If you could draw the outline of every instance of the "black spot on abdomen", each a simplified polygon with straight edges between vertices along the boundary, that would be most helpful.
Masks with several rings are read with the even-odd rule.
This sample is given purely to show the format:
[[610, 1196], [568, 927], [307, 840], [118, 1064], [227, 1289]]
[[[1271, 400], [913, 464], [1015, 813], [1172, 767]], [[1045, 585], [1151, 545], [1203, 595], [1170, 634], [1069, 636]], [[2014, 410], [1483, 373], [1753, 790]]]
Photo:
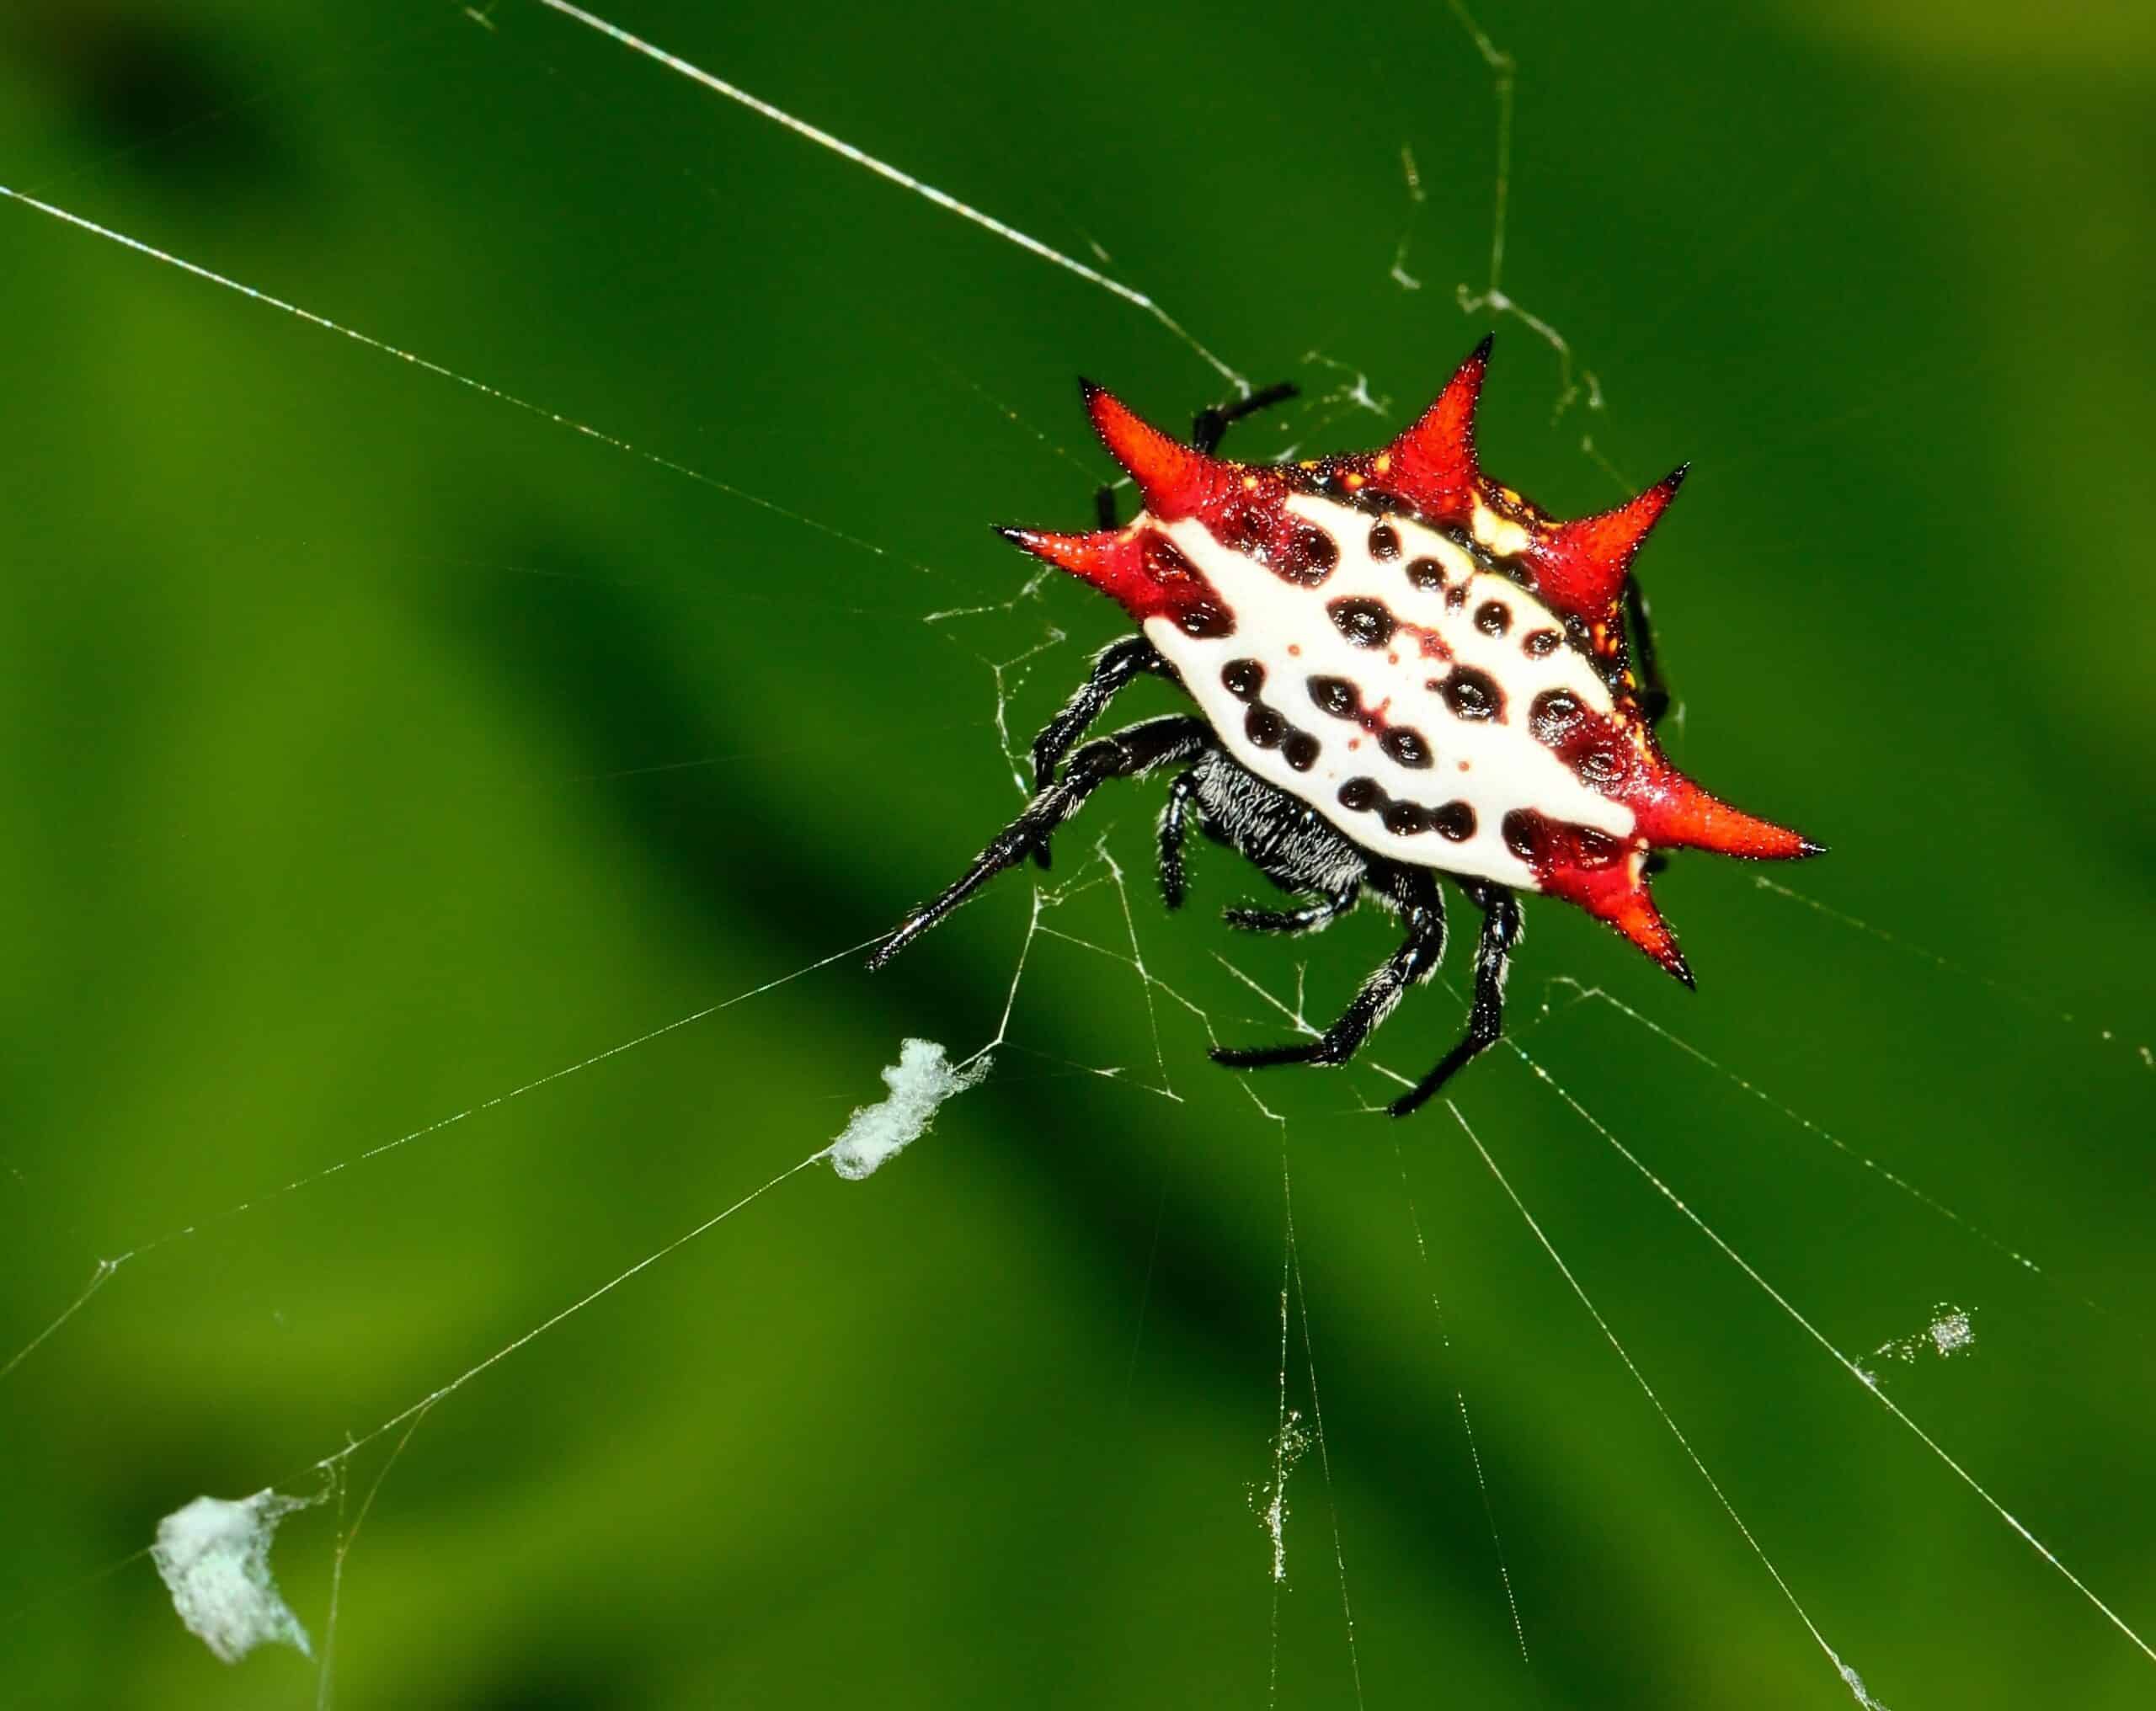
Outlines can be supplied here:
[[1306, 687], [1311, 701], [1320, 710], [1335, 717], [1353, 718], [1359, 710], [1360, 698], [1357, 686], [1348, 680], [1331, 676], [1313, 675], [1307, 680]]
[[1529, 709], [1529, 726], [1536, 738], [1547, 745], [1556, 746], [1572, 729], [1585, 711], [1577, 695], [1565, 689], [1552, 689], [1536, 696]]
[[1391, 726], [1385, 728], [1378, 737], [1379, 747], [1398, 765], [1411, 770], [1428, 768], [1432, 764], [1433, 758], [1429, 745], [1419, 732], [1405, 726]]
[[1624, 852], [1624, 846], [1620, 841], [1597, 829], [1582, 825], [1572, 828], [1575, 858], [1581, 866], [1592, 869], [1605, 867], [1614, 864]]
[[1540, 866], [1560, 865], [1590, 869], [1607, 868], [1622, 858], [1626, 846], [1622, 841], [1594, 828], [1572, 823], [1555, 821], [1532, 809], [1516, 809], [1505, 815], [1501, 833], [1508, 849], [1523, 861]]
[[1626, 770], [1621, 754], [1608, 747], [1595, 746], [1580, 754], [1574, 764], [1575, 770], [1582, 781], [1591, 787], [1606, 793], [1620, 781]]
[[1431, 813], [1432, 827], [1449, 841], [1463, 842], [1473, 837], [1477, 826], [1477, 818], [1472, 807], [1464, 801], [1453, 801], [1441, 806]]
[[1449, 841], [1460, 842], [1474, 835], [1476, 822], [1473, 809], [1465, 802], [1451, 802], [1433, 810], [1417, 802], [1392, 797], [1372, 779], [1360, 776], [1348, 781], [1339, 788], [1337, 799], [1342, 806], [1354, 812], [1375, 811], [1385, 830], [1396, 836], [1412, 837], [1433, 829]]
[[1223, 685], [1231, 696], [1249, 705], [1243, 723], [1244, 736], [1253, 747], [1262, 749], [1278, 749], [1289, 765], [1299, 772], [1308, 771], [1318, 759], [1322, 747], [1315, 737], [1294, 725], [1284, 715], [1260, 697], [1267, 675], [1262, 664], [1251, 658], [1230, 661], [1220, 671]]
[[1331, 535], [1315, 527], [1306, 526], [1297, 529], [1275, 561], [1274, 568], [1283, 579], [1301, 587], [1315, 587], [1326, 581], [1339, 562], [1339, 547]]
[[1382, 647], [1391, 640], [1398, 624], [1389, 609], [1378, 600], [1364, 598], [1343, 598], [1329, 602], [1327, 612], [1342, 635], [1354, 646], [1369, 648]]
[[1507, 703], [1504, 693], [1490, 674], [1476, 667], [1456, 666], [1444, 679], [1430, 680], [1425, 686], [1440, 695], [1454, 717], [1470, 722], [1503, 721]]

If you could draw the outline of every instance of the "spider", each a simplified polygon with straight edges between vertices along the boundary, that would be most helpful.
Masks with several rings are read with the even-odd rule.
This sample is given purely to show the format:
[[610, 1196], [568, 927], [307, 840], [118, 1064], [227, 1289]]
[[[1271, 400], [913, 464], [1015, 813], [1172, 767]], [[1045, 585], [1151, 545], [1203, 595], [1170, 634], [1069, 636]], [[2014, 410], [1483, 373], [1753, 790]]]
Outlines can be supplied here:
[[[1087, 679], [1033, 741], [1034, 797], [953, 884], [904, 918], [870, 959], [878, 968], [1002, 871], [1033, 857], [1046, 867], [1052, 836], [1103, 782], [1173, 770], [1159, 828], [1160, 884], [1171, 910], [1184, 902], [1188, 826], [1240, 854], [1298, 903], [1288, 909], [1228, 909], [1230, 925], [1258, 933], [1319, 931], [1367, 898], [1399, 918], [1405, 940], [1316, 1039], [1211, 1053], [1231, 1068], [1345, 1064], [1411, 987], [1435, 973], [1445, 944], [1443, 873], [1481, 914], [1465, 1035], [1390, 1111], [1412, 1113], [1501, 1035], [1507, 970], [1524, 930], [1518, 893], [1545, 891], [1603, 919], [1689, 988], [1694, 978], [1647, 888], [1665, 849], [1692, 846], [1758, 860], [1810, 856], [1822, 846], [1709, 796], [1664, 760], [1653, 728], [1668, 706], [1631, 560], [1684, 478], [1684, 466], [1619, 509], [1563, 525], [1479, 469], [1472, 422], [1492, 342], [1486, 337], [1420, 418], [1383, 450], [1282, 465], [1238, 465], [1215, 455], [1231, 423], [1294, 395], [1285, 383], [1198, 414], [1187, 446], [1147, 424], [1097, 385], [1080, 383], [1091, 424], [1138, 488], [1144, 508], [1124, 525], [1103, 488], [1093, 533], [996, 532], [1116, 599], [1140, 628], [1099, 653]], [[1071, 751], [1122, 688], [1150, 674], [1180, 686], [1197, 711], [1134, 723]]]

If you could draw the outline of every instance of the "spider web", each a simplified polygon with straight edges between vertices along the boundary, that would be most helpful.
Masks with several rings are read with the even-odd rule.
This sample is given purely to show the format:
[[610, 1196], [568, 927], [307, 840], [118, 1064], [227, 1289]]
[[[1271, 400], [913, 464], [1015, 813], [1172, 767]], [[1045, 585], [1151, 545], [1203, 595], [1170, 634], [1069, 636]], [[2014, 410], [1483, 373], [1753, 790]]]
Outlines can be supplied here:
[[[564, 632], [647, 577], [647, 623], [713, 626], [736, 752], [571, 745], [507, 785], [470, 786], [446, 763], [405, 838], [384, 845], [413, 868], [353, 903], [410, 919], [422, 985], [474, 805], [544, 825], [533, 800], [611, 791], [657, 837], [698, 782], [782, 769], [765, 847], [729, 878], [834, 872], [865, 809], [891, 877], [863, 919], [815, 916], [813, 955], [792, 936], [744, 930], [643, 965], [608, 955], [613, 935], [648, 936], [632, 908], [588, 908], [622, 853], [579, 832], [582, 869], [542, 901], [539, 933], [479, 945], [504, 960], [385, 1035], [396, 1101], [419, 1120], [372, 1124], [385, 1090], [350, 1074], [332, 1004], [237, 1039], [174, 1028], [226, 1070], [200, 1112], [122, 1079], [81, 1127], [204, 1138], [245, 1132], [229, 1159], [120, 1152], [121, 1180], [77, 1186], [56, 1152], [24, 1146], [24, 1330], [0, 1375], [19, 1403], [25, 1495], [93, 1446], [24, 1538], [13, 1621], [43, 1680], [84, 1668], [153, 1672], [166, 1703], [230, 1691], [199, 1651], [184, 1650], [147, 1566], [157, 1515], [268, 1486], [281, 1591], [315, 1632], [318, 1703], [395, 1698], [423, 1671], [515, 1692], [548, 1673], [503, 1661], [554, 1607], [608, 1593], [641, 1614], [596, 1627], [585, 1697], [647, 1682], [761, 1680], [776, 1701], [823, 1682], [949, 1681], [908, 1635], [939, 1608], [903, 1583], [926, 1527], [929, 1547], [1035, 1593], [1023, 1633], [1098, 1643], [1168, 1607], [1175, 1662], [1145, 1667], [1152, 1697], [1221, 1678], [1271, 1703], [1384, 1703], [1444, 1672], [1484, 1703], [1649, 1703], [1654, 1681], [1742, 1671], [1752, 1703], [1964, 1703], [2003, 1671], [2078, 1703], [2134, 1703], [2155, 1663], [2134, 1530], [2138, 1465], [2116, 1459], [2144, 1388], [2132, 1281], [2083, 1254], [2105, 1213], [2100, 1168], [2070, 1168], [2054, 1145], [2111, 1109], [2145, 1120], [2148, 1047], [1999, 972], [1834, 902], [1833, 873], [1729, 877], [1686, 917], [1769, 942], [1784, 989], [1686, 1010], [1599, 941], [1537, 910], [1514, 989], [1515, 1031], [1447, 1109], [1394, 1126], [1374, 1114], [1464, 1005], [1456, 989], [1421, 994], [1345, 1076], [1232, 1080], [1206, 1065], [1206, 1043], [1321, 1024], [1378, 946], [1351, 925], [1304, 945], [1233, 942], [1205, 906], [1235, 900], [1243, 880], [1214, 861], [1164, 925], [1139, 866], [1149, 803], [1105, 797], [1063, 837], [1056, 871], [1005, 883], [877, 984], [855, 971], [894, 906], [931, 886], [1023, 791], [1023, 747], [1112, 625], [1048, 578], [947, 546], [984, 504], [1035, 503], [969, 474], [902, 534], [878, 525], [924, 469], [994, 469], [1031, 455], [1039, 504], [1072, 517], [1102, 471], [1024, 346], [923, 301], [929, 286], [1054, 276], [1054, 322], [1139, 375], [1172, 373], [1195, 401], [1274, 372], [1154, 280], [1203, 278], [1152, 241], [1105, 247], [1103, 184], [1052, 173], [1052, 136], [1029, 158], [1070, 201], [1016, 224], [863, 128], [822, 129], [710, 70], [678, 19], [680, 44], [547, 0], [363, 45], [392, 77], [538, 88], [597, 155], [586, 190], [625, 161], [783, 275], [791, 236], [736, 190], [787, 149], [838, 157], [824, 218], [883, 262], [861, 392], [934, 397], [937, 421], [765, 424], [780, 456], [753, 463], [715, 402], [683, 453], [572, 401], [612, 370], [606, 310], [645, 312], [686, 259], [610, 278], [566, 358], [485, 312], [409, 333], [387, 282], [355, 292], [273, 285], [216, 248], [157, 239], [93, 181], [7, 190], [26, 251], [85, 288], [177, 302], [181, 284], [250, 299], [242, 336], [265, 369], [328, 361], [302, 339], [361, 347], [328, 372], [344, 408], [440, 408], [543, 491], [599, 461], [654, 477], [558, 532], [589, 539], [632, 506], [667, 511], [703, 548], [678, 573], [554, 541], [399, 568], [462, 584], [436, 647], [542, 624], [542, 592], [563, 592]], [[1274, 330], [1305, 396], [1241, 427], [1245, 456], [1371, 439], [1493, 312], [1548, 346], [1540, 370], [1508, 343], [1548, 443], [1574, 450], [1600, 503], [1611, 413], [1600, 379], [1507, 284], [1516, 100], [1512, 58], [1469, 16], [1428, 54], [1491, 153], [1476, 229], [1494, 232], [1455, 306], [1433, 287], [1467, 252], [1424, 164], [1468, 129], [1380, 116], [1385, 242], [1310, 275], [1348, 304], [1333, 327]], [[858, 1189], [817, 1170], [906, 1034], [944, 1041], [965, 1075], [917, 1152]], [[696, 1676], [686, 1638], [715, 1588], [776, 1573], [845, 1591]], [[271, 542], [335, 622], [337, 579], [366, 563], [372, 500], [351, 472], [318, 537]], [[173, 471], [146, 552], [239, 546], [208, 532], [205, 477]], [[994, 1527], [883, 1498], [874, 1527], [851, 1521], [863, 1493], [959, 1478], [960, 1503], [1028, 1511]], [[681, 1546], [680, 1511], [721, 1516], [734, 1543], [681, 1578], [648, 1567]], [[2056, 1204], [2033, 1207], [1961, 1162], [2036, 1151]], [[1027, 1159], [1023, 1192], [979, 1199], [1035, 1128], [1098, 1156]], [[617, 1415], [663, 1477], [638, 1488], [597, 1449]], [[368, 776], [343, 751], [339, 792], [385, 814], [407, 779]], [[1921, 1085], [1924, 1133], [1880, 1122], [1897, 1067]], [[253, 722], [322, 686], [265, 671]], [[1762, 719], [1758, 692], [1732, 677], [1714, 695], [1717, 719]], [[219, 915], [244, 917], [258, 871], [240, 865]], [[240, 121], [189, 115], [146, 152]], [[1951, 1591], [1924, 1576], [1940, 1555], [1977, 1557]], [[996, 1373], [1009, 1421], [985, 1425], [981, 1373]], [[1821, 1064], [1868, 1060], [1872, 1079], [1818, 1080]], [[891, 674], [944, 685], [889, 706]], [[2032, 1106], [2030, 1064], [2073, 1084]], [[513, 1554], [509, 1600], [472, 1596]], [[1738, 602], [1742, 586], [1695, 581], [1689, 597]], [[798, 461], [840, 460], [813, 481], [780, 479]]]

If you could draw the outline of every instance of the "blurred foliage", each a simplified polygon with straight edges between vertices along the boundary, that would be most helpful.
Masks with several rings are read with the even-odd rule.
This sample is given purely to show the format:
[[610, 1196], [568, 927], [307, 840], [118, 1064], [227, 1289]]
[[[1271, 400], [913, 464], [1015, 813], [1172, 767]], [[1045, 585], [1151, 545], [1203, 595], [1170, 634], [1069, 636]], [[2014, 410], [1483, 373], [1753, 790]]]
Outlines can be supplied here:
[[[883, 976], [841, 958], [499, 1105], [494, 1097], [867, 939], [941, 883], [1017, 802], [995, 721], [1019, 744], [1059, 701], [1117, 615], [1074, 584], [1019, 598], [1027, 568], [984, 525], [1078, 522], [1102, 473], [1070, 377], [1086, 371], [1171, 420], [1223, 383], [1158, 324], [1062, 273], [528, 2], [298, 8], [29, 0], [0, 22], [0, 179], [697, 472], [697, 479], [1, 202], [0, 675], [16, 807], [0, 845], [7, 947], [1, 1356], [38, 1335], [101, 1260], [122, 1261], [3, 1381], [12, 1703], [223, 1707], [314, 1703], [317, 1680], [291, 1654], [227, 1670], [175, 1622], [140, 1554], [159, 1516], [198, 1493], [314, 1492], [311, 1469], [824, 1143], [921, 1033], [960, 1053], [994, 1037], [1027, 937], [1026, 882], [1009, 881]], [[1598, 1124], [1852, 1357], [1973, 1309], [1977, 1346], [1954, 1361], [1881, 1367], [1886, 1390], [2121, 1615], [2153, 1632], [2148, 1155], [2155, 53], [2145, 9], [1518, 5], [1484, 20], [1521, 66], [1505, 288], [1572, 341], [1607, 406], [1554, 412], [1556, 354], [1516, 318], [1501, 322], [1483, 444], [1493, 469], [1561, 510], [1693, 458], [1694, 473], [1643, 564], [1685, 714], [1678, 758], [1710, 785], [1823, 836], [1832, 856], [1774, 877], [1680, 862], [1661, 893], [1702, 980], [1695, 999], [1582, 919], [1533, 908], [1513, 991], [1524, 1058], [1494, 1053], [1457, 1090], [1504, 1172], [1826, 1640], [1886, 1704], [2147, 1703], [2156, 1669], [1617, 1154]], [[334, 1703], [371, 1706], [1283, 1704], [1829, 1707], [1849, 1691], [1486, 1167], [1441, 1107], [1390, 1126], [1361, 1110], [1385, 1085], [1367, 1068], [1249, 1089], [1205, 1063], [1206, 1018], [1225, 1038], [1278, 1032], [1222, 959], [1315, 1010], [1336, 1002], [1386, 947], [1363, 918], [1302, 945], [1234, 942], [1210, 914], [1246, 877], [1208, 861], [1185, 917], [1164, 919], [1146, 873], [1155, 792], [1104, 796], [1060, 852], [995, 1075], [872, 1183], [805, 1173], [355, 1454], [334, 1507], [287, 1521], [276, 1549], [284, 1586], [320, 1644], [340, 1532], [364, 1505], [334, 1632]], [[1305, 388], [1299, 408], [1238, 432], [1245, 455], [1373, 444], [1417, 407], [1481, 331], [1454, 282], [1486, 283], [1497, 112], [1487, 70], [1444, 9], [1006, 9], [972, 20], [624, 0], [621, 21], [1153, 295], [1244, 375]], [[1289, 1587], [1276, 1599], [1251, 1503], [1282, 1390], [1283, 1143], [1304, 1298], [1289, 1338], [1288, 1404], [1325, 1416], [1289, 1490]], [[1413, 998], [1374, 1057], [1417, 1073], [1453, 1036], [1458, 980]]]

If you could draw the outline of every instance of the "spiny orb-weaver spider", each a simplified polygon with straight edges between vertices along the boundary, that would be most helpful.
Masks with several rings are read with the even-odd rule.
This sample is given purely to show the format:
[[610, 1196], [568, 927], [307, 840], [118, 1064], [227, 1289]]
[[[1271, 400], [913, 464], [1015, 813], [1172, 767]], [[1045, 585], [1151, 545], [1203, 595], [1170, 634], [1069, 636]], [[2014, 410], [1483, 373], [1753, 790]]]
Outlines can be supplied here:
[[[997, 532], [1116, 599], [1141, 628], [1100, 653], [1088, 679], [1033, 742], [1034, 797], [953, 885], [905, 917], [870, 960], [878, 967], [999, 873], [1032, 856], [1046, 866], [1050, 838], [1102, 782], [1177, 766], [1159, 829], [1161, 889], [1171, 909], [1185, 897], [1183, 844], [1190, 820], [1305, 903], [1283, 911], [1230, 909], [1227, 921], [1251, 931], [1299, 933], [1324, 928], [1368, 893], [1399, 917], [1407, 936], [1324, 1033], [1310, 1042], [1212, 1053], [1230, 1067], [1345, 1063], [1409, 988], [1435, 972], [1445, 942], [1440, 872], [1482, 912], [1469, 1026], [1464, 1037], [1390, 1111], [1410, 1113], [1500, 1035], [1508, 963], [1523, 931], [1518, 892], [1547, 892], [1607, 922], [1689, 988], [1694, 978], [1647, 888], [1661, 850], [1689, 846], [1761, 860], [1819, 854], [1804, 836], [1732, 808], [1681, 776], [1662, 756], [1652, 731], [1667, 704], [1630, 561], [1684, 479], [1683, 466], [1622, 507], [1563, 525], [1481, 472], [1473, 445], [1473, 417], [1492, 344], [1486, 337], [1419, 420], [1383, 450], [1284, 465], [1240, 465], [1214, 456], [1230, 422], [1294, 394], [1278, 386], [1198, 417], [1188, 447], [1143, 422], [1101, 387], [1081, 383], [1092, 425], [1138, 487], [1144, 509], [1119, 527], [1106, 488], [1095, 533]], [[1118, 692], [1144, 673], [1164, 677], [1188, 693], [1198, 713], [1149, 719], [1069, 751]]]

